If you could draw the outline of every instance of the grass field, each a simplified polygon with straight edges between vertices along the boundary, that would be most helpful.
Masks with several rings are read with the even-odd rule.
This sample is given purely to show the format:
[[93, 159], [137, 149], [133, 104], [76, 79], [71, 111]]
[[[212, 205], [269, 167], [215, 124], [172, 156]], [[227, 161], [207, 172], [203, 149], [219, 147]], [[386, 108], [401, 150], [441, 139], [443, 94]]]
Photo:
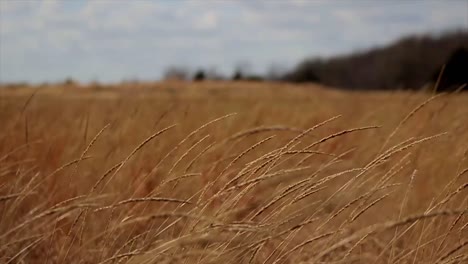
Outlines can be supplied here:
[[285, 84], [212, 82], [198, 83], [167, 82], [154, 84], [124, 84], [111, 88], [96, 86], [86, 89], [68, 86], [48, 86], [41, 89], [18, 88], [0, 89], [0, 263], [326, 263], [468, 263], [468, 94], [439, 94], [404, 92], [346, 92], [309, 85], [298, 86]]

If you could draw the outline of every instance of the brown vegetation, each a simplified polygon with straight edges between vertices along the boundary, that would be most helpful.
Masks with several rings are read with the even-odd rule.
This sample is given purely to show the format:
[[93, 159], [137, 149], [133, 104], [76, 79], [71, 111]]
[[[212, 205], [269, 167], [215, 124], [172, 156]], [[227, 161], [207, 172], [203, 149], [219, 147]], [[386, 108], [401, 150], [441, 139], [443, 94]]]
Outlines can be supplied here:
[[468, 94], [443, 94], [433, 98], [431, 94], [402, 92], [348, 93], [312, 86], [297, 86], [285, 84], [210, 82], [200, 83], [127, 84], [111, 89], [102, 86], [86, 89], [66, 85], [36, 89], [18, 87], [0, 90], [0, 262], [5, 263], [425, 263], [466, 263], [468, 240], [468, 169]]

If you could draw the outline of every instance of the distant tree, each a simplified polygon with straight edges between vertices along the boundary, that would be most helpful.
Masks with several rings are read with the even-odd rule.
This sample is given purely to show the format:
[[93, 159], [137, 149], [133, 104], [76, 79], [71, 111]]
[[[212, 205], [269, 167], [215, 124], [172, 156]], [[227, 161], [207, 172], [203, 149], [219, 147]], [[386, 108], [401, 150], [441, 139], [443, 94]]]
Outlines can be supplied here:
[[293, 71], [287, 74], [286, 74], [284, 78], [289, 81], [301, 83], [304, 82], [319, 82], [320, 80], [316, 73], [318, 70], [319, 72], [321, 65], [322, 67], [322, 63], [319, 59], [315, 59], [313, 60], [308, 60], [304, 61], [298, 65], [296, 67]]
[[466, 85], [462, 88], [465, 90], [468, 90], [468, 49], [461, 47], [454, 51], [448, 59], [442, 72], [442, 67], [436, 72], [433, 75], [433, 81], [436, 82], [439, 76], [439, 71], [441, 75], [442, 74], [437, 90], [440, 91], [454, 90], [463, 85]]
[[262, 76], [253, 74], [245, 75], [240, 71], [238, 70], [234, 72], [232, 78], [230, 78], [234, 81], [246, 80], [247, 81], [263, 81], [265, 78]]
[[218, 71], [217, 67], [213, 66], [207, 69], [205, 73], [206, 75], [206, 79], [215, 80], [223, 80], [226, 78]]
[[252, 66], [250, 62], [246, 60], [242, 60], [242, 61], [237, 62], [235, 68], [234, 67], [234, 72], [231, 79], [235, 81], [243, 80], [247, 79], [247, 76], [252, 75]]
[[262, 81], [266, 78], [258, 74], [254, 74], [250, 63], [246, 61], [240, 61], [242, 62], [238, 62], [232, 75], [231, 80], [236, 81], [244, 80], [249, 81]]
[[285, 81], [300, 82], [319, 82], [329, 86], [340, 87], [346, 89], [419, 89], [432, 81], [433, 72], [438, 70], [440, 65], [444, 64], [453, 52], [460, 47], [468, 48], [468, 30], [452, 32], [437, 36], [431, 35], [414, 35], [403, 38], [389, 45], [325, 59], [319, 59], [313, 58], [304, 60], [284, 76]]
[[63, 81], [64, 86], [65, 85], [68, 86], [75, 85], [76, 81], [74, 80], [72, 79], [74, 78], [69, 77], [67, 78]]
[[171, 66], [165, 71], [164, 75], [164, 79], [167, 80], [187, 80], [189, 76], [189, 71], [186, 69], [182, 67], [175, 66]]
[[66, 86], [75, 86], [77, 83], [73, 78], [69, 77], [67, 78], [63, 81], [63, 84]]
[[205, 72], [203, 71], [205, 70], [200, 69], [198, 70], [197, 70], [193, 77], [193, 80], [196, 81], [201, 81], [205, 80], [206, 76]]
[[280, 64], [272, 64], [268, 69], [266, 74], [265, 77], [266, 80], [275, 81], [281, 81], [287, 72], [287, 70]]
[[243, 75], [241, 71], [240, 70], [236, 70], [233, 74], [231, 79], [234, 81], [238, 81], [243, 79]]
[[258, 82], [264, 81], [265, 78], [264, 77], [259, 75], [252, 74], [247, 76], [244, 79], [249, 81]]

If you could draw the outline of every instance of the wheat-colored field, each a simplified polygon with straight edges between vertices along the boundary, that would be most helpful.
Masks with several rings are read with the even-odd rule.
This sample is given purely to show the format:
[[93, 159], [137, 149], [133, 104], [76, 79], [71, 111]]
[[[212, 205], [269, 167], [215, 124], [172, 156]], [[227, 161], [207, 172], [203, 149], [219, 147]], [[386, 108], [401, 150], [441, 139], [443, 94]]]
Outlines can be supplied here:
[[320, 263], [468, 263], [468, 94], [434, 94], [419, 92], [347, 92], [308, 85], [215, 82], [193, 83], [166, 82], [147, 84], [124, 84], [113, 87], [92, 86], [87, 88], [56, 85], [34, 89], [21, 87], [0, 89], [0, 263]]

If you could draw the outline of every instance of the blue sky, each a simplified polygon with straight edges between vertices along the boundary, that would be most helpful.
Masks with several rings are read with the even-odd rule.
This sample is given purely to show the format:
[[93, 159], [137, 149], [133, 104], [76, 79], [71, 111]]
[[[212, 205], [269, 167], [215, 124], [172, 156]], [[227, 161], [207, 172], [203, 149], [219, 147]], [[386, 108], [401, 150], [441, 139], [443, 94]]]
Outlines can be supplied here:
[[306, 57], [327, 56], [351, 52], [389, 43], [402, 36], [415, 33], [439, 32], [450, 29], [468, 29], [468, 0], [452, 1], [359, 1], [269, 0], [222, 1], [142, 0], [127, 1], [121, 0], [108, 1], [62, 0], [43, 1], [37, 0], [0, 0], [0, 82], [26, 81], [30, 82], [59, 81], [69, 77], [85, 82], [96, 80], [104, 82], [115, 82], [132, 79], [151, 80], [159, 79], [169, 66], [184, 66], [191, 70], [201, 67], [214, 69], [229, 75], [238, 64], [249, 65], [250, 70], [262, 74], [271, 67], [290, 68]]

